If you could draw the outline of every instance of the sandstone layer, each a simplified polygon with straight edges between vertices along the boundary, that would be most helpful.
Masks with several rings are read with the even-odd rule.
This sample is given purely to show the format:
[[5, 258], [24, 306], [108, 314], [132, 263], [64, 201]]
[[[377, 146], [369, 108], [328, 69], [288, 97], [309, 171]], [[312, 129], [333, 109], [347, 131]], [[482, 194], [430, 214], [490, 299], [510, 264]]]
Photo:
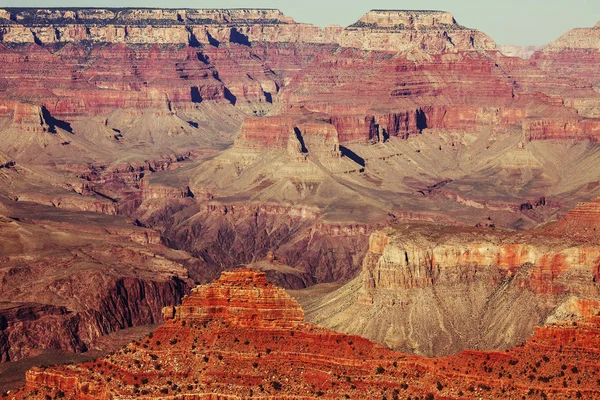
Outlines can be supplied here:
[[534, 394], [543, 398], [598, 397], [596, 370], [598, 366], [598, 316], [579, 320], [580, 326], [562, 325], [539, 329], [525, 345], [506, 352], [465, 352], [458, 356], [433, 360], [393, 352], [359, 337], [341, 334], [304, 323], [301, 307], [283, 291], [267, 283], [264, 274], [248, 269], [224, 274], [214, 283], [195, 289], [178, 307], [165, 309], [166, 322], [152, 334], [107, 357], [78, 365], [32, 369], [27, 374], [26, 388], [8, 395], [15, 399], [42, 399], [49, 395], [76, 399], [123, 398], [149, 398], [232, 399], [257, 397], [270, 399], [363, 398], [399, 398], [403, 396], [433, 398], [484, 398], [509, 399]]
[[[551, 73], [568, 77], [575, 77], [581, 82], [578, 86], [582, 87], [586, 84], [591, 85], [597, 92], [599, 83], [598, 67], [600, 59], [600, 25], [589, 28], [576, 28], [566, 33], [547, 45], [538, 52], [534, 53], [532, 58], [540, 68]], [[588, 116], [599, 117], [600, 115], [594, 105], [595, 100], [586, 95], [578, 95], [568, 100]]]
[[[360, 277], [333, 292], [322, 297], [310, 296], [303, 297], [309, 320], [316, 324], [365, 337], [401, 351], [430, 356], [448, 355], [467, 349], [508, 349], [525, 341], [537, 327], [551, 321], [569, 322], [581, 314], [569, 304], [597, 303], [599, 298], [598, 269], [600, 262], [600, 248], [592, 244], [584, 244], [535, 235], [494, 233], [484, 230], [452, 229], [429, 226], [411, 225], [387, 229], [372, 234]], [[563, 307], [572, 311], [563, 313]]]
[[214, 44], [224, 42], [247, 44], [255, 42], [301, 42], [318, 44], [335, 43], [345, 47], [355, 47], [370, 50], [397, 50], [424, 49], [429, 51], [466, 50], [484, 50], [495, 48], [494, 42], [484, 34], [458, 25], [451, 14], [446, 12], [423, 12], [374, 10], [365, 15], [356, 23], [347, 28], [333, 26], [322, 29], [312, 25], [296, 23], [278, 10], [260, 9], [234, 9], [230, 10], [206, 9], [118, 9], [83, 9], [75, 10], [53, 9], [6, 9], [1, 12], [0, 27], [3, 41], [9, 43], [27, 43], [52, 44], [88, 41], [104, 43], [125, 43]]

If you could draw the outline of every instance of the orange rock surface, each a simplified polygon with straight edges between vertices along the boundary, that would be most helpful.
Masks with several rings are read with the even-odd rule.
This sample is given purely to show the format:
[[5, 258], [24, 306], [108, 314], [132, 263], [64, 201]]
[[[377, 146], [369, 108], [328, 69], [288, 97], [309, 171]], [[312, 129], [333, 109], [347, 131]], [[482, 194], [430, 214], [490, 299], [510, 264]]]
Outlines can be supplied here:
[[168, 398], [211, 399], [266, 398], [273, 399], [402, 398], [408, 397], [457, 399], [476, 398], [511, 399], [534, 395], [546, 398], [593, 398], [600, 395], [597, 373], [599, 365], [600, 318], [592, 316], [576, 324], [539, 329], [524, 345], [505, 352], [465, 352], [449, 358], [427, 359], [394, 352], [359, 337], [346, 335], [315, 327], [302, 321], [303, 314], [298, 304], [283, 291], [266, 282], [264, 273], [251, 270], [238, 270], [224, 275], [212, 284], [199, 287], [177, 307], [166, 309], [167, 321], [152, 334], [107, 357], [83, 364], [58, 367], [36, 368], [29, 371], [25, 388], [8, 396], [14, 399], [44, 399], [47, 395], [75, 399]]

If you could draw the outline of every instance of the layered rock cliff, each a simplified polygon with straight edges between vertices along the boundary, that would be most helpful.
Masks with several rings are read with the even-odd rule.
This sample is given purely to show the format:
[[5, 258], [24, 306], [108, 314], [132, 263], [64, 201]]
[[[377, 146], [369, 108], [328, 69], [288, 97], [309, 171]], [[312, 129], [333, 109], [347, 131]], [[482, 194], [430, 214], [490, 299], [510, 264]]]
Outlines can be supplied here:
[[346, 29], [334, 26], [322, 29], [312, 25], [296, 23], [277, 10], [261, 9], [237, 9], [231, 10], [191, 9], [171, 10], [153, 9], [23, 9], [4, 9], [0, 19], [0, 38], [7, 43], [23, 43], [54, 44], [86, 41], [106, 43], [213, 44], [224, 42], [247, 44], [255, 42], [300, 42], [320, 44], [333, 43], [346, 47], [354, 47], [371, 50], [424, 50], [435, 52], [451, 50], [486, 50], [495, 48], [494, 42], [484, 34], [458, 25], [451, 14], [446, 12], [425, 12], [373, 10]]
[[600, 261], [600, 248], [593, 245], [579, 245], [527, 236], [413, 225], [409, 227], [389, 228], [371, 235], [369, 250], [363, 262], [363, 270], [360, 276], [340, 289], [318, 299], [307, 297], [305, 306], [309, 320], [314, 323], [345, 332], [361, 335], [402, 351], [431, 356], [447, 355], [466, 349], [506, 349], [522, 343], [532, 334], [535, 327], [542, 325], [563, 306], [565, 299], [598, 302], [597, 266]]
[[265, 274], [250, 270], [239, 270], [224, 275], [210, 285], [198, 287], [178, 307], [165, 309], [166, 323], [150, 335], [104, 358], [78, 365], [32, 369], [27, 374], [26, 388], [8, 395], [14, 399], [41, 399], [50, 396], [78, 399], [121, 398], [248, 398], [257, 396], [272, 399], [356, 398], [397, 398], [404, 396], [456, 398], [475, 397], [508, 399], [534, 393], [546, 398], [561, 398], [572, 395], [593, 397], [599, 394], [595, 374], [598, 364], [598, 317], [589, 316], [576, 326], [568, 325], [539, 329], [525, 345], [506, 352], [466, 352], [458, 356], [433, 360], [393, 352], [359, 337], [341, 334], [304, 323], [302, 309], [284, 291], [266, 283]]
[[[550, 43], [532, 56], [537, 66], [546, 71], [567, 77], [576, 77], [579, 82], [578, 86], [583, 88], [586, 83], [592, 86], [596, 91], [600, 82], [598, 65], [600, 61], [600, 25], [589, 28], [576, 28], [566, 33]], [[582, 114], [595, 117], [600, 117], [596, 101], [588, 95], [581, 93], [570, 98], [569, 102], [579, 109]]]

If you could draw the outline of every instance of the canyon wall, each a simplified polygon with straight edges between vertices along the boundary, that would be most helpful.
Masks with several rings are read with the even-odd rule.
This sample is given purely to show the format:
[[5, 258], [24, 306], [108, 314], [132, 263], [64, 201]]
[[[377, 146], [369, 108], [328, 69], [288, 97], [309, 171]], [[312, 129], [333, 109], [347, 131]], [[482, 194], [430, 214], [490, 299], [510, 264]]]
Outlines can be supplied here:
[[177, 304], [192, 285], [185, 267], [197, 261], [160, 245], [160, 237], [156, 232], [124, 223], [120, 217], [100, 216], [94, 213], [72, 212], [31, 205], [9, 206], [5, 211], [10, 217], [1, 216], [0, 221], [3, 237], [0, 247], [0, 362], [14, 361], [40, 354], [47, 349], [61, 349], [78, 353], [90, 350], [95, 339], [115, 331], [135, 326], [155, 324], [162, 321], [161, 311], [164, 306]]
[[[599, 293], [597, 278], [600, 261], [600, 249], [593, 245], [570, 245], [547, 238], [540, 240], [533, 236], [495, 234], [483, 231], [475, 232], [456, 230], [451, 234], [442, 227], [414, 226], [391, 228], [371, 234], [369, 250], [363, 262], [363, 271], [357, 279], [320, 299], [307, 297], [305, 306], [309, 320], [314, 323], [345, 332], [361, 335], [401, 351], [431, 356], [453, 354], [465, 349], [507, 349], [522, 343], [532, 334], [535, 327], [542, 325], [563, 306], [563, 301], [596, 301]], [[573, 318], [575, 314], [563, 313], [562, 317]]]
[[[342, 395], [360, 398], [400, 397], [404, 395], [429, 398], [442, 397], [450, 399], [472, 397], [508, 399], [534, 394], [547, 398], [597, 396], [598, 336], [598, 317], [590, 315], [578, 320], [578, 328], [570, 324], [541, 328], [524, 345], [505, 352], [465, 352], [460, 355], [432, 360], [395, 352], [356, 336], [342, 334], [303, 323], [301, 307], [282, 290], [268, 284], [264, 273], [244, 269], [224, 274], [216, 282], [196, 288], [178, 307], [165, 308], [166, 323], [149, 335], [106, 357], [78, 365], [34, 368], [27, 372], [27, 381], [24, 389], [8, 394], [13, 399], [41, 399], [50, 396], [78, 399], [107, 398], [169, 398], [212, 399], [261, 397], [271, 399], [335, 399]], [[589, 309], [597, 311], [597, 303]]]
[[0, 29], [2, 41], [9, 43], [26, 43], [51, 44], [87, 41], [104, 43], [213, 44], [224, 42], [247, 44], [254, 42], [301, 42], [318, 44], [335, 43], [344, 47], [355, 47], [367, 50], [425, 50], [433, 52], [460, 50], [487, 50], [496, 48], [494, 42], [484, 34], [458, 25], [450, 13], [423, 13], [407, 11], [371, 11], [354, 24], [347, 28], [332, 26], [322, 29], [312, 25], [296, 23], [278, 10], [259, 9], [205, 10], [118, 9], [87, 9], [72, 10], [50, 9], [6, 9], [1, 12]]
[[[261, 263], [270, 254], [279, 261], [268, 277], [296, 289], [319, 283], [346, 282], [359, 275], [368, 247], [370, 233], [394, 222], [443, 222], [455, 227], [474, 226], [525, 229], [557, 219], [567, 208], [600, 195], [593, 166], [597, 164], [598, 108], [593, 51], [579, 50], [588, 75], [581, 79], [558, 74], [537, 59], [525, 60], [501, 55], [487, 35], [459, 25], [449, 13], [373, 10], [349, 27], [322, 28], [297, 23], [277, 10], [9, 9], [0, 12], [0, 202], [10, 205], [2, 215], [2, 243], [19, 243], [16, 249], [34, 257], [32, 267], [5, 245], [1, 267], [4, 306], [3, 361], [34, 355], [36, 345], [85, 351], [92, 337], [129, 326], [158, 322], [158, 308], [176, 302], [194, 282], [204, 282], [220, 272], [240, 265]], [[528, 244], [498, 245], [472, 259], [458, 250], [415, 238], [406, 266], [398, 256], [387, 266], [375, 262], [363, 276], [376, 284], [373, 295], [361, 284], [360, 304], [377, 303], [378, 291], [391, 291], [396, 286], [422, 292], [423, 302], [436, 297], [435, 311], [448, 316], [445, 292], [453, 287], [480, 305], [495, 291], [506, 295], [506, 300], [489, 299], [489, 310], [479, 310], [491, 326], [509, 301], [523, 306], [530, 318], [520, 327], [501, 325], [480, 343], [462, 341], [453, 325], [481, 326], [467, 317], [468, 304], [462, 303], [455, 319], [442, 317], [445, 331], [427, 349], [422, 332], [413, 341], [388, 343], [413, 352], [448, 354], [468, 346], [505, 347], [522, 339], [556, 307], [556, 293], [591, 294], [595, 289], [586, 282], [577, 290], [560, 275], [573, 272], [573, 282], [585, 282], [590, 276], [574, 254]], [[42, 243], [58, 231], [63, 241], [47, 243], [52, 252], [36, 255], [21, 234], [27, 229]], [[495, 260], [513, 252], [517, 261], [536, 265], [532, 269], [498, 266]], [[8, 289], [33, 283], [36, 299]], [[375, 338], [399, 337], [394, 324], [390, 334], [377, 331]], [[499, 336], [500, 328], [514, 329], [506, 341]], [[428, 262], [433, 247], [440, 261]], [[466, 247], [487, 245], [469, 239]], [[538, 295], [550, 299], [537, 308]], [[577, 266], [565, 273], [563, 263]], [[119, 254], [131, 264], [114, 260]], [[139, 249], [150, 245], [150, 255]], [[85, 294], [87, 303], [76, 301]]]

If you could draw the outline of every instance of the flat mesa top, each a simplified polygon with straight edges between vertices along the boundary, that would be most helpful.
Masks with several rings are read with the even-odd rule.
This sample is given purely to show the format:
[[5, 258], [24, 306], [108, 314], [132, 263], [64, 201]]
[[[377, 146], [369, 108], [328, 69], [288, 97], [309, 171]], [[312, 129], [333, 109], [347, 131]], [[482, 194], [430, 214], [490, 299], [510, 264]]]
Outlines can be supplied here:
[[110, 22], [115, 23], [138, 21], [162, 21], [166, 23], [182, 23], [186, 21], [196, 22], [201, 21], [208, 23], [242, 23], [246, 21], [261, 21], [265, 23], [294, 23], [293, 19], [285, 16], [281, 11], [276, 9], [252, 8], [213, 9], [171, 8], [74, 8], [70, 7], [60, 8], [9, 8], [0, 9], [0, 19], [9, 20], [17, 23], [32, 24], [57, 23], [88, 23], [96, 21], [106, 23]]
[[[295, 24], [293, 18], [285, 16], [280, 10], [267, 8], [147, 8], [112, 7], [106, 8], [57, 7], [45, 8], [20, 7], [0, 8], [0, 19], [10, 24], [17, 23], [34, 26], [49, 24], [79, 24], [100, 23], [127, 24], [140, 21], [162, 25], [194, 23], [213, 24], [229, 24], [233, 23], [244, 24]], [[361, 17], [359, 21], [350, 27], [355, 28], [365, 27], [375, 29], [426, 29], [458, 26], [452, 14], [448, 12], [435, 10], [371, 10]]]

